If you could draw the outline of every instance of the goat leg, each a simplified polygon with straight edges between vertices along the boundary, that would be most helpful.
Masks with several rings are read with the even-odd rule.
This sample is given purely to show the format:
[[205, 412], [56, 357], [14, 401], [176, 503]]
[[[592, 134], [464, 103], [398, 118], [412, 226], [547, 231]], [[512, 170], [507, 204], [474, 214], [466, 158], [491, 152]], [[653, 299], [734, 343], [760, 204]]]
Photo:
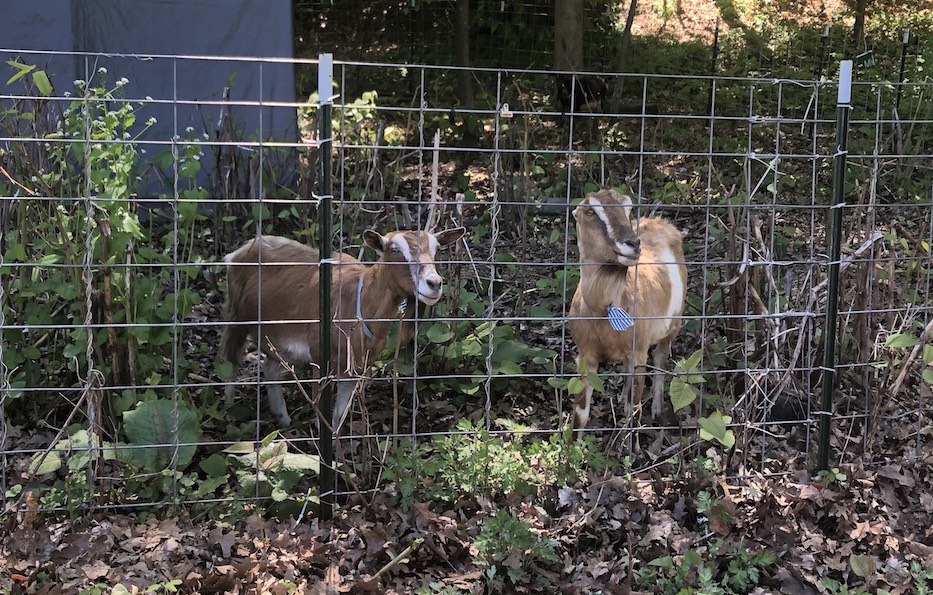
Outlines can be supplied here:
[[635, 411], [640, 417], [641, 411], [642, 399], [647, 371], [647, 351], [636, 352], [631, 370], [631, 376], [633, 388], [632, 395], [632, 411]]
[[332, 420], [333, 434], [338, 436], [350, 410], [349, 406], [354, 393], [359, 383], [359, 379], [342, 379], [337, 382], [336, 400], [334, 404], [332, 415]]
[[671, 336], [664, 339], [654, 348], [653, 359], [654, 368], [652, 376], [652, 404], [651, 411], [652, 419], [656, 420], [661, 419], [664, 409], [663, 391], [665, 378], [664, 377], [665, 365], [669, 358], [671, 353], [672, 341]]
[[585, 387], [583, 391], [577, 395], [575, 401], [574, 422], [573, 426], [578, 436], [581, 430], [585, 428], [589, 419], [592, 400], [593, 388], [584, 378]]
[[[266, 395], [270, 410], [279, 428], [286, 428], [291, 424], [291, 420], [284, 397], [282, 385], [278, 383], [267, 385]], [[284, 379], [284, 361], [279, 361], [277, 351], [274, 357], [268, 355], [261, 368], [262, 370], [262, 379], [267, 381], [278, 382]]]

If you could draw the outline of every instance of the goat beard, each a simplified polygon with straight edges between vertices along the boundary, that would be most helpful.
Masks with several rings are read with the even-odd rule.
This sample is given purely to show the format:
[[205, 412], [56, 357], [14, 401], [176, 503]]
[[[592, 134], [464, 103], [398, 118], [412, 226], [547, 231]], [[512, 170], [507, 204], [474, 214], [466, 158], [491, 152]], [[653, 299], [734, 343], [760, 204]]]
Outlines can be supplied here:
[[625, 287], [629, 266], [613, 264], [605, 264], [591, 267], [591, 271], [581, 274], [581, 296], [587, 308], [594, 312], [602, 313], [610, 306], [626, 307], [621, 302]]

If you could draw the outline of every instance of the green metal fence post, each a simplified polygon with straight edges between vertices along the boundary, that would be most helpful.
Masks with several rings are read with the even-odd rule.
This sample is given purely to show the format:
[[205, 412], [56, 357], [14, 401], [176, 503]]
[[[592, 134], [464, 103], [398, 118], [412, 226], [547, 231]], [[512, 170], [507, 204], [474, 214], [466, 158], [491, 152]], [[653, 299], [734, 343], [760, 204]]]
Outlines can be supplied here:
[[335, 483], [332, 417], [333, 405], [333, 384], [331, 380], [331, 297], [332, 275], [330, 256], [333, 250], [332, 223], [333, 186], [332, 181], [332, 146], [333, 54], [321, 54], [319, 58], [319, 93], [320, 111], [319, 159], [321, 164], [320, 179], [319, 216], [319, 272], [320, 306], [319, 316], [320, 332], [320, 379], [319, 420], [321, 465], [319, 493], [320, 499], [320, 518], [330, 520], [333, 510]]
[[818, 470], [827, 470], [829, 466], [830, 435], [832, 412], [832, 398], [836, 380], [836, 361], [838, 290], [841, 250], [841, 240], [844, 202], [844, 189], [847, 153], [847, 134], [851, 104], [852, 74], [853, 64], [851, 60], [841, 61], [838, 87], [836, 121], [836, 135], [837, 147], [833, 163], [833, 204], [829, 210], [831, 215], [830, 256], [828, 271], [828, 285], [826, 319], [824, 330], [824, 355], [822, 371], [822, 395], [819, 416], [819, 435]]

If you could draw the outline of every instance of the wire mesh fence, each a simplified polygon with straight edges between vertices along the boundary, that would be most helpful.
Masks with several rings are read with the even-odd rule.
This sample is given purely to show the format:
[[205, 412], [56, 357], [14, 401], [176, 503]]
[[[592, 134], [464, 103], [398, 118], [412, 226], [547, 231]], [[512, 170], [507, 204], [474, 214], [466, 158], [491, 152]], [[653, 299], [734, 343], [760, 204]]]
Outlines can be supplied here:
[[[448, 100], [456, 69], [424, 65], [335, 61], [333, 112], [318, 100], [286, 101], [263, 96], [263, 85], [199, 96], [147, 97], [119, 73], [120, 63], [139, 62], [176, 76], [213, 58], [193, 56], [77, 56], [88, 76], [76, 82], [32, 77], [48, 56], [23, 51], [24, 77], [4, 87], [2, 127], [2, 384], [0, 458], [5, 509], [125, 507], [203, 503], [243, 509], [283, 502], [296, 515], [318, 497], [403, 488], [405, 477], [429, 472], [400, 455], [426, 442], [460, 436], [562, 438], [584, 384], [598, 386], [582, 442], [637, 469], [704, 457], [733, 475], [790, 473], [813, 467], [818, 420], [830, 419], [831, 464], [915, 457], [929, 447], [931, 245], [933, 241], [929, 83], [854, 83], [843, 153], [836, 118], [837, 81], [571, 73], [571, 100], [562, 108], [554, 94], [554, 72], [472, 68], [477, 107], [463, 110]], [[633, 220], [660, 215], [682, 232], [687, 277], [682, 327], [663, 371], [665, 410], [656, 420], [624, 384], [633, 374], [619, 361], [579, 375], [567, 320], [581, 269], [574, 210], [585, 195], [612, 186], [633, 198]], [[223, 258], [255, 238], [294, 238], [304, 249], [279, 262], [290, 271], [282, 289], [255, 290], [282, 277], [259, 250], [252, 295], [254, 316], [235, 319], [223, 310], [231, 271]], [[331, 416], [317, 416], [319, 386], [336, 379], [337, 390], [358, 376], [364, 379], [335, 438], [334, 479], [321, 484], [320, 438]], [[307, 363], [316, 349], [301, 338], [317, 335], [318, 263], [323, 258], [341, 295], [331, 306], [339, 320], [328, 374]], [[444, 292], [434, 305], [416, 289], [400, 303], [391, 301], [403, 283], [423, 281], [407, 260], [432, 252]], [[598, 101], [579, 114], [572, 111], [581, 80], [598, 78], [621, 97], [618, 110]], [[222, 334], [262, 323], [242, 364], [219, 357]], [[841, 215], [838, 295], [831, 295], [830, 221], [835, 208]], [[831, 412], [820, 406], [821, 379], [828, 373], [826, 345], [837, 347]], [[289, 61], [223, 58], [225, 67], [264, 74]], [[282, 387], [291, 417], [283, 428], [263, 395]], [[434, 244], [397, 244], [388, 234], [403, 229], [432, 231]], [[834, 299], [838, 305], [838, 332], [829, 344], [823, 333]], [[276, 328], [304, 324], [291, 339], [262, 343]], [[372, 354], [353, 346], [360, 333], [381, 335]], [[377, 296], [365, 287], [380, 269], [388, 288]], [[462, 227], [466, 235], [439, 248], [438, 234]], [[317, 72], [319, 60], [297, 60], [295, 71]], [[655, 363], [637, 371], [651, 388]], [[159, 132], [147, 113], [156, 108], [165, 127]], [[842, 159], [843, 183], [833, 179], [833, 162]], [[320, 133], [324, 113], [334, 152]]]

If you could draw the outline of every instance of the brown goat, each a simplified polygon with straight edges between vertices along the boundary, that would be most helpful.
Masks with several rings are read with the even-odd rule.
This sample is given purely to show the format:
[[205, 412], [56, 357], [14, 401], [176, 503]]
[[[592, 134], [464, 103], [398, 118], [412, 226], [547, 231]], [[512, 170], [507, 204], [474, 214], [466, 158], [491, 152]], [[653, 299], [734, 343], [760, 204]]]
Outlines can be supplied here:
[[585, 388], [575, 402], [574, 428], [584, 428], [589, 419], [593, 388], [586, 380], [586, 373], [596, 373], [602, 361], [624, 361], [627, 366], [628, 378], [625, 395], [629, 394], [634, 383], [634, 407], [638, 410], [644, 388], [644, 373], [649, 349], [654, 346], [654, 364], [652, 416], [658, 418], [662, 411], [663, 379], [661, 374], [670, 355], [672, 343], [679, 331], [686, 297], [687, 272], [684, 263], [681, 234], [674, 226], [660, 218], [645, 218], [637, 221], [634, 229], [630, 218], [632, 199], [613, 190], [605, 189], [589, 195], [573, 212], [576, 223], [581, 266], [581, 277], [570, 307], [568, 327], [578, 349], [577, 368], [584, 376]]
[[[437, 248], [457, 242], [465, 233], [462, 227], [433, 234], [425, 231], [398, 231], [383, 235], [371, 230], [364, 231], [363, 240], [381, 256], [369, 267], [347, 254], [333, 253], [332, 309], [334, 322], [331, 356], [337, 383], [332, 423], [335, 432], [339, 431], [360, 377], [385, 347], [391, 321], [397, 318], [400, 305], [410, 297], [431, 306], [441, 298], [443, 280], [436, 270], [434, 260]], [[251, 337], [266, 357], [262, 366], [263, 379], [282, 380], [286, 370], [271, 352], [270, 344], [280, 358], [290, 366], [306, 366], [320, 361], [319, 317], [319, 254], [317, 250], [283, 237], [262, 235], [226, 256], [228, 292], [223, 318], [232, 324], [225, 326], [220, 349], [221, 359], [237, 365], [241, 361], [247, 339]], [[268, 385], [267, 394], [271, 410], [280, 427], [291, 423], [280, 384]], [[231, 403], [236, 387], [230, 383], [225, 390], [227, 403]]]

